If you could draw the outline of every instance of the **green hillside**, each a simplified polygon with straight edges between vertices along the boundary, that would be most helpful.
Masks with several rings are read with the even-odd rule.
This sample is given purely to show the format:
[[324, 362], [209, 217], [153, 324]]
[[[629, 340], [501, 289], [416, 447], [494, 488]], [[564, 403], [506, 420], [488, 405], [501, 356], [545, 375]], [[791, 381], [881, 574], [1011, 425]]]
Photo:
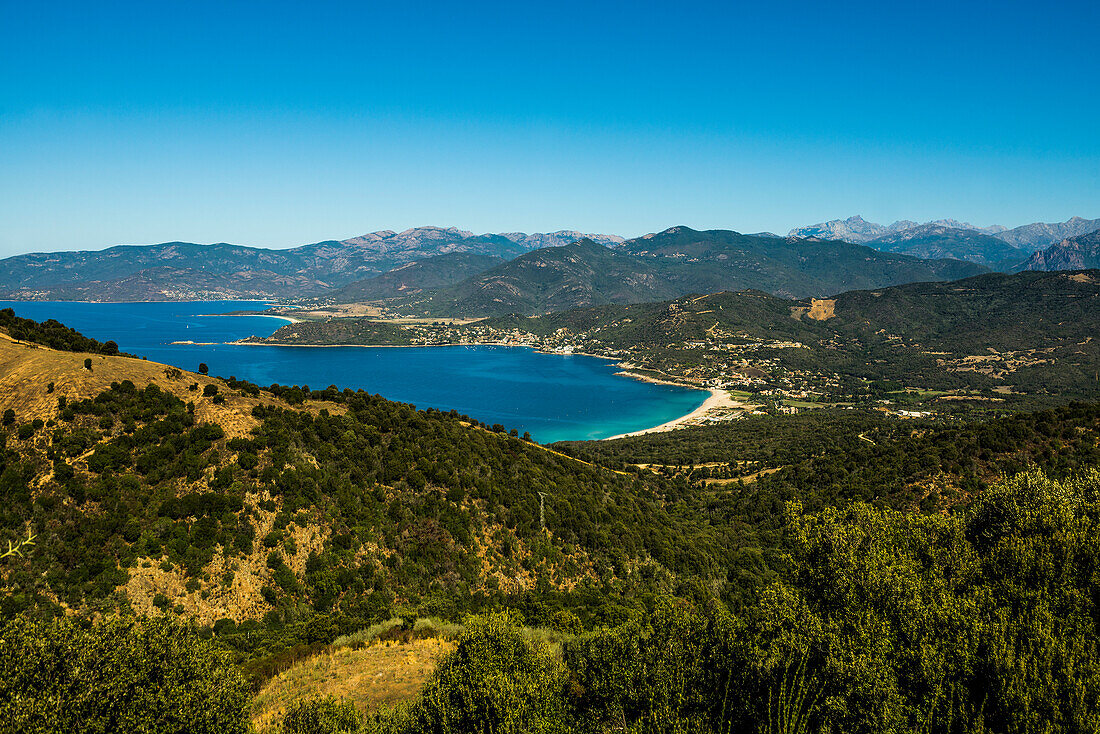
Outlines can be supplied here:
[[849, 288], [880, 287], [915, 281], [957, 279], [986, 271], [982, 265], [952, 260], [927, 260], [881, 252], [851, 243], [748, 235], [722, 230], [698, 232], [685, 227], [676, 227], [661, 233], [627, 241], [612, 250], [585, 239], [563, 247], [538, 249], [458, 283], [429, 293], [391, 299], [383, 304], [394, 314], [423, 317], [488, 316], [514, 314], [536, 315], [602, 304], [648, 302], [690, 294], [754, 288], [784, 297], [826, 296]]
[[925, 392], [937, 410], [1032, 408], [1064, 401], [1100, 397], [1100, 343], [1094, 338], [1100, 327], [1100, 273], [1095, 271], [1047, 273], [987, 274], [959, 281], [914, 283], [886, 288], [846, 292], [829, 299], [788, 300], [757, 291], [726, 292], [653, 303], [593, 306], [534, 317], [508, 316], [463, 325], [438, 323], [399, 324], [357, 319], [342, 319], [282, 327], [264, 342], [298, 344], [398, 344], [499, 343], [532, 345], [550, 352], [563, 349], [613, 357], [656, 376], [702, 385], [723, 385], [756, 393], [758, 401], [808, 397], [823, 402], [871, 403], [907, 386]]
[[418, 261], [377, 276], [351, 283], [327, 295], [326, 299], [338, 303], [387, 299], [415, 295], [427, 290], [449, 286], [485, 271], [504, 262], [503, 258], [477, 253], [449, 253]]
[[621, 249], [646, 261], [668, 263], [669, 277], [681, 294], [710, 293], [727, 290], [754, 289], [789, 298], [822, 297], [857, 288], [874, 288], [919, 281], [951, 280], [976, 275], [986, 271], [982, 265], [954, 260], [924, 260], [906, 255], [879, 252], [869, 247], [838, 241], [747, 235], [725, 230], [697, 231], [682, 226], [625, 242]]
[[[1093, 564], [1099, 480], [1088, 470], [1100, 463], [1100, 408], [1085, 403], [982, 422], [903, 422], [859, 411], [825, 410], [615, 441], [543, 447], [452, 413], [422, 411], [360, 392], [255, 387], [113, 355], [97, 355], [91, 372], [82, 366], [84, 355], [2, 338], [4, 423], [0, 426], [0, 538], [25, 545], [0, 560], [1, 720], [49, 732], [50, 721], [107, 722], [119, 711], [135, 721], [175, 714], [158, 731], [246, 731], [245, 693], [300, 659], [328, 654], [334, 639], [393, 616], [432, 615], [466, 623], [417, 696], [393, 713], [363, 714], [337, 701], [299, 701], [284, 716], [289, 731], [600, 732], [625, 724], [636, 731], [775, 730], [785, 715], [775, 701], [798, 700], [808, 731], [908, 731], [922, 722], [936, 731], [1088, 730], [1100, 681]], [[808, 338], [832, 318], [861, 334], [873, 326], [845, 317], [848, 302], [838, 298], [837, 315], [820, 322], [786, 311], [791, 337]], [[782, 300], [760, 294], [728, 294], [750, 301], [732, 323], [781, 315]], [[897, 304], [882, 311], [883, 323], [897, 323], [915, 286], [898, 295], [858, 295]], [[1067, 317], [1056, 304], [1083, 292], [1048, 286], [1047, 317]], [[56, 339], [58, 327], [21, 324], [23, 341]], [[948, 320], [949, 304], [941, 304], [927, 313]], [[981, 282], [1017, 284], [1007, 276], [986, 276]], [[133, 685], [104, 687], [111, 674]], [[520, 622], [552, 629], [521, 632]]]

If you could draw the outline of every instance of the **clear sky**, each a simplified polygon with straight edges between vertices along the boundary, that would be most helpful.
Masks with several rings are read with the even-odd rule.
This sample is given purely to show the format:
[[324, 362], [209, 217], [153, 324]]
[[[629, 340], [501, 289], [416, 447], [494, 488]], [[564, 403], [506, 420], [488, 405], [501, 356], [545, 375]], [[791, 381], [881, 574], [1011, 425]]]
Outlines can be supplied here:
[[1100, 216], [1100, 2], [1081, 2], [592, 2], [425, 3], [421, 2], [27, 2], [0, 0], [0, 254], [178, 240], [284, 246], [432, 223], [483, 232], [575, 229], [632, 236], [676, 225], [785, 233], [792, 227], [858, 213], [872, 220], [955, 218], [987, 226]]

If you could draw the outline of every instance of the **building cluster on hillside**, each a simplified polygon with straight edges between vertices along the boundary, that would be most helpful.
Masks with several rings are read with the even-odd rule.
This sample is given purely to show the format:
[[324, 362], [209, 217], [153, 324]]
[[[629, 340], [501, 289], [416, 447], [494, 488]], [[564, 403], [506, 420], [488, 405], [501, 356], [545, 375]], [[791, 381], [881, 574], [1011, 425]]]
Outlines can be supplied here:
[[[412, 345], [486, 344], [529, 347], [552, 354], [587, 354], [621, 360], [623, 368], [654, 372], [665, 377], [704, 388], [740, 390], [767, 397], [778, 404], [782, 401], [823, 402], [840, 387], [838, 376], [823, 371], [785, 368], [775, 350], [804, 349], [805, 345], [796, 341], [767, 339], [732, 333], [709, 333], [705, 339], [692, 338], [660, 345], [613, 346], [605, 342], [605, 330], [600, 326], [578, 332], [563, 327], [547, 334], [536, 334], [516, 327], [502, 328], [481, 323], [422, 322], [402, 325]], [[784, 405], [783, 411], [794, 412], [798, 407]]]

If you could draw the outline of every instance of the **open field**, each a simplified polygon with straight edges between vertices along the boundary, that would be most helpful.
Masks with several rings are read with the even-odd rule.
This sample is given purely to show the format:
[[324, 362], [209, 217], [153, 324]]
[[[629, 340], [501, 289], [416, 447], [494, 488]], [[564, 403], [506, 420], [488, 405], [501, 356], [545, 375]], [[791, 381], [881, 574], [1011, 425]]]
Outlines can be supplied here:
[[252, 720], [260, 734], [274, 731], [274, 725], [294, 701], [316, 695], [336, 695], [352, 702], [364, 713], [386, 706], [391, 706], [414, 698], [442, 656], [453, 649], [455, 643], [441, 638], [426, 638], [400, 642], [391, 640], [377, 641], [364, 647], [343, 647], [308, 658], [272, 679], [257, 695], [253, 704]]

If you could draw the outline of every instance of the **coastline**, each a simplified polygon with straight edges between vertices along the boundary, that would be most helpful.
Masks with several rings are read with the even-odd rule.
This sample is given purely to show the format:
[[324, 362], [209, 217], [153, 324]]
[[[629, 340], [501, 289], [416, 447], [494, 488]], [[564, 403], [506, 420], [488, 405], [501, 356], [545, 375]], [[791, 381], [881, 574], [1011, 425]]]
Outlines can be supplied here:
[[701, 405], [691, 412], [667, 422], [653, 427], [599, 439], [604, 441], [656, 433], [668, 432], [686, 427], [705, 418], [709, 415], [720, 410], [726, 410], [746, 407], [741, 403], [737, 402], [730, 396], [728, 391], [720, 389], [709, 389], [710, 395]]
[[[732, 398], [727, 390], [700, 387], [669, 379], [662, 379], [624, 369], [613, 374], [649, 383], [705, 391], [711, 393], [697, 408], [686, 414], [656, 426], [599, 439], [604, 441], [676, 430], [687, 427], [717, 413], [727, 413], [731, 410], [744, 409], [751, 407]], [[361, 348], [397, 348], [466, 347], [488, 346], [532, 349], [542, 354], [562, 356], [581, 356], [615, 360], [620, 358], [577, 352], [563, 354], [558, 352], [537, 350], [533, 345], [514, 344], [495, 342], [474, 342], [464, 343], [393, 345], [337, 344], [286, 344], [242, 341], [227, 343], [242, 346], [266, 346], [312, 348], [356, 347]]]
[[[454, 343], [442, 344], [406, 344], [396, 345], [374, 344], [367, 345], [363, 344], [298, 344], [240, 341], [225, 342], [226, 345], [239, 346], [265, 346], [307, 348], [341, 348], [348, 347], [377, 349], [378, 348], [418, 348], [451, 347], [497, 346], [535, 349], [530, 345], [513, 344], [489, 342]], [[541, 352], [547, 354], [555, 354], [552, 352]], [[582, 355], [586, 356], [596, 356], [594, 355]]]
[[283, 320], [291, 324], [301, 323], [302, 319], [297, 319], [287, 316], [263, 313], [257, 313], [253, 314], [225, 314], [227, 315], [254, 316], [272, 318]]

